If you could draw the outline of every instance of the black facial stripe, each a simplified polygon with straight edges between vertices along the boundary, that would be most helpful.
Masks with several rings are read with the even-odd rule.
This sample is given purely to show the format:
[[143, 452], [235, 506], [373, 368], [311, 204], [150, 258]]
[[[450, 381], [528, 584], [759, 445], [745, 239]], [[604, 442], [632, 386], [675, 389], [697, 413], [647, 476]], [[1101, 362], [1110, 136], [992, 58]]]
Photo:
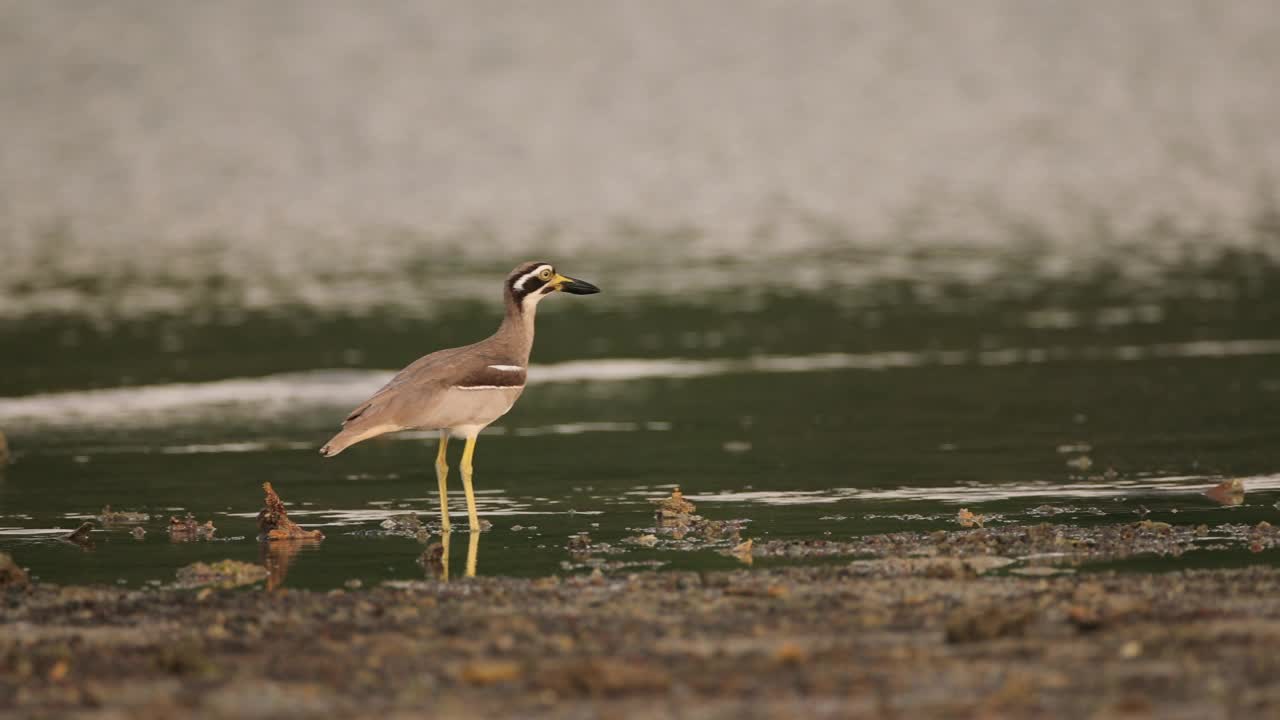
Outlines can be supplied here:
[[522, 286], [518, 289], [514, 286], [519, 282], [520, 277], [513, 280], [511, 287], [513, 295], [518, 299], [522, 298], [536, 291], [547, 283], [535, 276], [526, 279]]
[[507, 286], [513, 297], [518, 301], [542, 288], [549, 282], [536, 275], [530, 275], [544, 265], [538, 264], [514, 273]]

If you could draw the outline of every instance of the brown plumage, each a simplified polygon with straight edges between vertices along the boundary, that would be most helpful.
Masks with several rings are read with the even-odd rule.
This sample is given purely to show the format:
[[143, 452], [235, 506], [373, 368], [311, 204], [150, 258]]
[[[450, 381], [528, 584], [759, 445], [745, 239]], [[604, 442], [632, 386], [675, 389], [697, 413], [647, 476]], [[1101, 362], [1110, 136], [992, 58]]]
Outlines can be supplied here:
[[424, 356], [399, 372], [394, 378], [348, 415], [341, 430], [320, 451], [328, 458], [354, 444], [378, 435], [405, 429], [442, 429], [472, 439], [480, 430], [507, 412], [523, 392], [534, 335], [535, 307], [542, 298], [557, 290], [577, 294], [598, 293], [594, 285], [557, 274], [548, 262], [526, 262], [514, 269], [504, 283], [505, 317], [496, 332], [488, 338], [468, 346], [441, 350]]

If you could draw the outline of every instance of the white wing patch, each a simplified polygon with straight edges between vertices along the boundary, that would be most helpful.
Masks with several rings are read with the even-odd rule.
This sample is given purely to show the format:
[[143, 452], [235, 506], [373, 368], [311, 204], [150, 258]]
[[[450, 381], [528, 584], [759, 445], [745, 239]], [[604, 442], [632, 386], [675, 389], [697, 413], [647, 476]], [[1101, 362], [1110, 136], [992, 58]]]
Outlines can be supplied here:
[[506, 372], [519, 372], [524, 370], [524, 368], [520, 366], [510, 365], [489, 365], [488, 368]]
[[522, 388], [524, 386], [508, 386], [486, 385], [479, 385], [475, 386], [454, 386], [454, 389], [467, 391], [480, 390], [509, 390]]

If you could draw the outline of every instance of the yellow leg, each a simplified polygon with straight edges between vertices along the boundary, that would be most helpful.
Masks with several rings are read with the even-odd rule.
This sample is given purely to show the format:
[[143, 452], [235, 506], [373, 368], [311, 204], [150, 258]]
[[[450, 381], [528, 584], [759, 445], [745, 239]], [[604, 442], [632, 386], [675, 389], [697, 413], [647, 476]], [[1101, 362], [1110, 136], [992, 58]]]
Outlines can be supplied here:
[[476, 532], [469, 533], [469, 544], [466, 569], [465, 574], [466, 577], [474, 577], [476, 573], [478, 554], [478, 545], [480, 537], [480, 533]]
[[450, 549], [451, 532], [443, 532], [442, 537], [441, 575], [440, 579], [443, 581], [449, 581]]
[[447, 544], [447, 534], [451, 531], [449, 515], [447, 493], [447, 478], [448, 470], [446, 453], [449, 437], [449, 430], [442, 430], [441, 433], [435, 466], [439, 487], [439, 495], [441, 510], [441, 530]]
[[477, 533], [481, 530], [477, 512], [472, 482], [472, 460], [476, 439], [475, 435], [467, 437], [460, 466], [466, 498], [471, 533]]

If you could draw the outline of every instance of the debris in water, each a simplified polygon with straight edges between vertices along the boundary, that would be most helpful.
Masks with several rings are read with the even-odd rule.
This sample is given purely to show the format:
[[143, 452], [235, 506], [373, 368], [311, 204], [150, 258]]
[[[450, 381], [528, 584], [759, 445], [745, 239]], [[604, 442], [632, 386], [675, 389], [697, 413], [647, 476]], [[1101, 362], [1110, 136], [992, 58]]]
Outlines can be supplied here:
[[1069, 468], [1081, 471], [1088, 471], [1093, 465], [1093, 461], [1088, 455], [1080, 455], [1066, 461], [1066, 464]]
[[257, 520], [260, 531], [259, 541], [294, 540], [298, 539], [321, 540], [325, 536], [318, 530], [305, 530], [289, 519], [284, 505], [272, 487], [270, 482], [264, 482], [263, 487], [265, 495], [265, 507], [258, 515]]
[[63, 538], [65, 540], [83, 546], [91, 546], [93, 543], [90, 534], [94, 527], [93, 523], [85, 521], [77, 529]]
[[402, 533], [406, 532], [411, 535], [416, 533], [416, 531], [422, 527], [421, 521], [416, 514], [411, 512], [386, 518], [379, 524], [383, 529]]
[[1280, 529], [1266, 521], [1261, 521], [1255, 526], [1250, 528], [1248, 536], [1249, 547], [1252, 552], [1258, 552], [1280, 546]]
[[696, 509], [692, 503], [685, 499], [680, 489], [677, 486], [669, 497], [651, 501], [658, 506], [656, 512], [656, 519], [660, 525], [684, 525], [690, 522]]
[[118, 524], [128, 524], [145, 522], [149, 520], [150, 516], [146, 513], [126, 511], [113, 511], [110, 505], [106, 505], [102, 510], [97, 517], [98, 521], [105, 525]]
[[591, 543], [591, 539], [587, 533], [583, 532], [570, 536], [566, 546], [569, 551], [573, 553], [583, 553], [590, 549]]
[[1245, 493], [1245, 486], [1243, 480], [1236, 478], [1221, 483], [1204, 492], [1206, 497], [1224, 506], [1237, 506], [1243, 504]]
[[213, 563], [198, 562], [178, 569], [176, 586], [180, 588], [193, 588], [207, 586], [223, 588], [230, 588], [258, 582], [268, 577], [268, 571], [264, 566], [233, 560], [225, 560]]
[[171, 516], [168, 528], [170, 539], [174, 542], [184, 542], [200, 540], [211, 540], [216, 530], [211, 520], [202, 524], [198, 522], [192, 513], [188, 512], [185, 517], [181, 519]]
[[747, 452], [752, 449], [752, 443], [745, 441], [727, 441], [722, 444], [723, 451], [733, 454], [738, 454]]
[[753, 540], [749, 538], [731, 549], [726, 553], [747, 565], [753, 564], [753, 553], [752, 555]]
[[1144, 505], [1139, 505], [1133, 512], [1141, 518], [1145, 519], [1147, 515], [1150, 515], [1150, 510]]
[[142, 540], [146, 534], [146, 530], [140, 526], [136, 526], [131, 530], [131, 534], [134, 539], [138, 540]]
[[653, 547], [657, 545], [659, 539], [653, 534], [643, 534], [645, 535], [633, 536], [624, 539], [623, 542], [638, 545], [645, 547]]
[[9, 587], [21, 587], [27, 585], [29, 581], [28, 575], [21, 567], [17, 565], [9, 554], [0, 552], [0, 588]]
[[983, 515], [974, 514], [966, 508], [961, 508], [957, 515], [957, 522], [963, 527], [967, 528], [980, 527], [984, 527], [985, 519]]
[[[821, 539], [787, 540], [763, 540], [752, 551], [758, 557], [810, 558], [838, 556], [890, 557], [897, 556], [962, 557], [988, 555], [1022, 558], [1032, 555], [1052, 555], [1056, 562], [1126, 558], [1146, 554], [1176, 557], [1192, 549], [1210, 547], [1203, 544], [1210, 531], [1206, 526], [1174, 525], [1154, 520], [1114, 525], [1002, 525], [995, 527], [930, 532], [903, 532], [855, 537], [840, 541]], [[1212, 529], [1215, 543], [1247, 544], [1256, 541], [1266, 546], [1280, 547], [1280, 530], [1239, 524], [1221, 524]], [[1225, 547], [1219, 544], [1210, 549]]]

